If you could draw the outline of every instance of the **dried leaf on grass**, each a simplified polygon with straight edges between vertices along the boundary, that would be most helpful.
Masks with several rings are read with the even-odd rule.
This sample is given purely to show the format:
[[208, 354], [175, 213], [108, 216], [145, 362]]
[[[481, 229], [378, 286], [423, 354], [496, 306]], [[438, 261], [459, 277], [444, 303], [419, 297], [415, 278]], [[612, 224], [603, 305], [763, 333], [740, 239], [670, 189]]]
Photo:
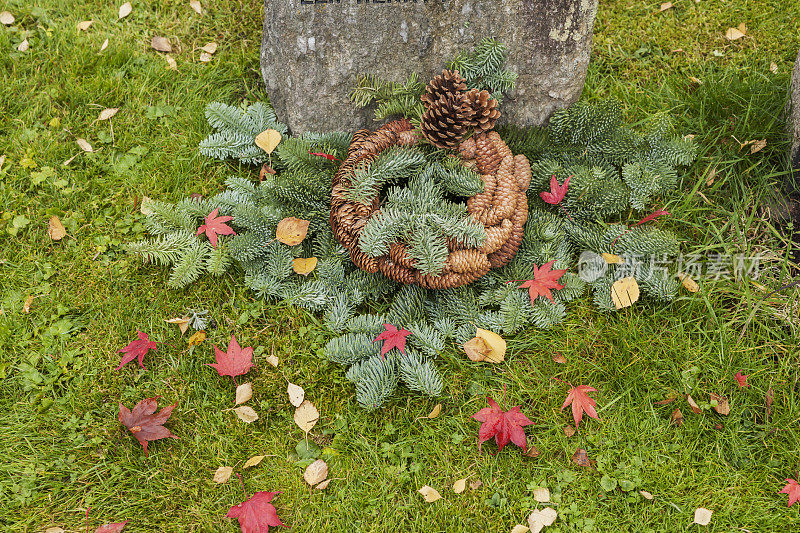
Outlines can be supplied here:
[[691, 278], [688, 274], [680, 273], [676, 275], [686, 290], [692, 293], [698, 292], [699, 288], [698, 283]]
[[239, 419], [248, 424], [258, 420], [258, 415], [254, 409], [248, 406], [241, 406], [232, 410], [235, 412]]
[[177, 318], [166, 319], [165, 322], [172, 324], [176, 324], [179, 328], [182, 336], [186, 332], [189, 326], [189, 319], [184, 317], [175, 317]]
[[17, 47], [18, 52], [26, 52], [30, 49], [30, 44], [26, 37]]
[[90, 153], [94, 151], [92, 146], [89, 142], [82, 138], [77, 138], [76, 142], [81, 149], [85, 152], [90, 152]]
[[102, 121], [108, 120], [116, 115], [120, 108], [106, 108], [101, 111], [99, 115], [97, 120]]
[[218, 484], [222, 484], [228, 481], [233, 472], [233, 467], [227, 466], [220, 466], [215, 472], [213, 477], [213, 481]]
[[550, 494], [549, 489], [543, 487], [539, 487], [534, 489], [532, 494], [535, 501], [542, 503], [546, 503], [550, 502]]
[[611, 295], [612, 300], [617, 310], [624, 308], [629, 307], [639, 299], [640, 295], [640, 290], [637, 281], [632, 277], [627, 277], [617, 280], [612, 284]]
[[482, 361], [486, 361], [494, 363], [498, 363], [503, 362], [507, 347], [506, 342], [500, 335], [491, 331], [480, 328], [476, 328], [476, 336], [468, 342], [464, 344], [464, 350], [470, 360], [477, 362]]
[[433, 409], [427, 416], [428, 417], [426, 418], [433, 419], [437, 418], [440, 414], [442, 410], [442, 404], [436, 404]]
[[255, 144], [270, 155], [281, 141], [281, 134], [277, 130], [271, 129], [267, 129], [258, 134], [255, 139]]
[[728, 400], [726, 396], [719, 395], [714, 393], [710, 393], [710, 399], [711, 403], [716, 402], [716, 404], [713, 408], [718, 414], [726, 416], [730, 413], [730, 408]]
[[312, 487], [323, 482], [328, 478], [329, 468], [325, 461], [321, 459], [317, 459], [306, 468], [303, 475], [304, 480]]
[[552, 525], [555, 521], [557, 517], [557, 512], [552, 507], [547, 507], [541, 510], [535, 510], [528, 516], [528, 526], [532, 533], [538, 533], [545, 527]]
[[441, 495], [437, 490], [432, 487], [426, 485], [417, 490], [423, 497], [426, 502], [431, 503], [441, 499]]
[[161, 52], [169, 53], [173, 51], [170, 41], [166, 37], [160, 36], [153, 36], [151, 39], [151, 48]]
[[93, 23], [93, 20], [89, 20], [85, 21], [81, 21], [76, 25], [78, 30], [82, 31], [86, 31], [90, 28]]
[[304, 400], [296, 409], [294, 415], [294, 421], [304, 432], [308, 433], [315, 426], [319, 419], [319, 413], [315, 406], [308, 400]]
[[49, 238], [54, 241], [59, 241], [66, 236], [66, 230], [63, 224], [58, 217], [54, 215], [50, 219], [48, 223], [48, 228], [47, 233]]
[[105, 50], [108, 46], [109, 44], [109, 40], [107, 37], [101, 45], [100, 50], [101, 52]]
[[584, 448], [578, 448], [571, 458], [574, 464], [584, 467], [592, 467], [592, 462]]
[[132, 11], [132, 6], [130, 2], [126, 2], [120, 6], [118, 14], [118, 19], [122, 19], [128, 16]]
[[267, 456], [263, 455], [256, 455], [247, 460], [243, 465], [243, 468], [248, 468], [256, 466]]
[[725, 37], [727, 40], [732, 41], [740, 39], [746, 36], [747, 30], [745, 23], [741, 23], [735, 28], [731, 27], [726, 30]]
[[679, 426], [682, 426], [684, 418], [682, 413], [679, 408], [676, 408], [672, 413], [670, 417], [670, 420], [674, 423]]
[[704, 526], [708, 525], [710, 523], [713, 512], [714, 511], [701, 507], [695, 510], [693, 523]]
[[199, 15], [203, 14], [202, 13], [202, 6], [199, 0], [191, 0], [189, 3], [191, 8]]
[[289, 399], [290, 403], [295, 407], [300, 407], [304, 400], [304, 395], [305, 393], [303, 388], [290, 382], [287, 387], [287, 392]]
[[0, 12], [0, 23], [4, 25], [8, 26], [14, 23], [16, 19], [15, 19], [14, 15], [7, 11], [4, 11]]
[[251, 383], [247, 382], [237, 386], [235, 396], [235, 404], [238, 405], [246, 402], [251, 399], [253, 394], [252, 387]]
[[692, 411], [696, 414], [701, 414], [702, 410], [696, 402], [692, 397], [687, 395], [687, 402], [689, 405]]

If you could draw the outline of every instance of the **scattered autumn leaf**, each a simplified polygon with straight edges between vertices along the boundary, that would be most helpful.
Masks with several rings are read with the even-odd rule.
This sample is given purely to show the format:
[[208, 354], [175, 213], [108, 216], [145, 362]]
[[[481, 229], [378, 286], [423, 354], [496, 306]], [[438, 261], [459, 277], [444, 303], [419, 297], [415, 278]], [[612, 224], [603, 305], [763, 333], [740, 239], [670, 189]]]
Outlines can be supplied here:
[[255, 456], [254, 456], [249, 459], [244, 463], [243, 468], [248, 468], [256, 466], [267, 456], [263, 455], [257, 455]]
[[405, 329], [399, 329], [395, 326], [388, 323], [384, 325], [385, 330], [378, 335], [372, 342], [383, 341], [380, 354], [383, 358], [391, 349], [396, 348], [401, 354], [405, 354], [406, 338], [413, 333]]
[[541, 454], [540, 453], [537, 447], [532, 445], [528, 447], [528, 449], [524, 454], [525, 456], [533, 458], [533, 457], [537, 457]]
[[621, 256], [609, 253], [602, 253], [601, 255], [607, 264], [620, 264], [624, 263], [624, 259]]
[[514, 525], [511, 531], [511, 533], [526, 533], [530, 531], [530, 530], [527, 526], [519, 524], [515, 524], [517, 525]]
[[95, 529], [94, 533], [120, 533], [124, 529], [126, 525], [129, 521], [127, 520], [123, 522], [114, 523], [110, 523], [102, 525]]
[[62, 528], [57, 526], [55, 527], [50, 527], [44, 530], [44, 533], [64, 533], [67, 531]]
[[698, 283], [691, 278], [688, 274], [682, 273], [678, 273], [677, 276], [686, 290], [692, 293], [698, 292], [699, 288]]
[[766, 418], [770, 417], [772, 413], [772, 406], [774, 399], [774, 392], [771, 386], [765, 395]]
[[468, 478], [463, 478], [458, 480], [453, 484], [452, 488], [454, 493], [459, 494], [463, 493], [466, 488], [466, 482]]
[[22, 311], [23, 313], [28, 314], [30, 313], [30, 309], [32, 304], [34, 300], [34, 296], [33, 295], [29, 295], [25, 300], [23, 304]]
[[726, 416], [730, 413], [730, 408], [729, 403], [727, 397], [711, 393], [710, 398], [711, 402], [716, 402], [714, 409], [718, 414]]
[[640, 490], [639, 493], [641, 496], [648, 500], [653, 500], [653, 498], [654, 498], [652, 494], [646, 491], [642, 490]]
[[253, 394], [252, 387], [251, 383], [247, 382], [237, 386], [235, 396], [235, 404], [238, 405], [246, 402], [251, 399]]
[[199, 330], [189, 337], [187, 344], [189, 348], [192, 348], [199, 345], [203, 343], [206, 338], [206, 332], [203, 330]]
[[586, 450], [582, 448], [578, 448], [571, 458], [574, 464], [584, 467], [592, 467], [592, 463], [588, 456]]
[[432, 487], [426, 485], [417, 490], [419, 493], [423, 495], [424, 500], [428, 503], [431, 503], [441, 499], [441, 495], [437, 490]]
[[696, 402], [692, 397], [687, 395], [687, 402], [689, 405], [692, 411], [696, 414], [701, 414], [702, 410]]
[[672, 2], [665, 2], [660, 5], [659, 12], [663, 12], [672, 8], [673, 6]]
[[464, 349], [470, 360], [478, 362], [484, 360], [495, 363], [499, 363], [503, 361], [506, 350], [506, 341], [499, 335], [491, 331], [480, 328], [476, 328], [476, 337], [464, 344]]
[[308, 433], [315, 426], [319, 419], [319, 413], [315, 406], [308, 400], [304, 400], [296, 409], [293, 417], [295, 422], [304, 432]]
[[290, 382], [287, 387], [287, 395], [288, 393], [290, 403], [295, 407], [299, 407], [303, 402], [305, 393], [303, 388]]
[[327, 488], [331, 481], [331, 479], [328, 479], [318, 484], [315, 488], [315, 490], [324, 490]]
[[241, 533], [269, 533], [269, 526], [285, 526], [278, 517], [276, 508], [270, 503], [279, 492], [262, 492], [255, 493], [252, 497], [237, 505], [230, 508], [225, 517], [238, 519], [240, 527]]
[[329, 469], [327, 464], [323, 459], [318, 459], [306, 467], [303, 476], [304, 480], [312, 487], [322, 482], [328, 478]]
[[469, 483], [469, 485], [471, 490], [476, 490], [482, 486], [483, 484], [481, 480], [477, 479]]
[[595, 408], [597, 402], [587, 394], [591, 392], [596, 392], [596, 389], [587, 385], [580, 385], [576, 387], [570, 385], [570, 390], [561, 408], [561, 412], [566, 407], [571, 404], [573, 417], [577, 429], [584, 413], [597, 420], [600, 420]]
[[91, 144], [89, 142], [82, 138], [77, 138], [76, 142], [81, 149], [85, 152], [93, 152], [93, 148]]
[[440, 414], [442, 410], [442, 404], [436, 404], [433, 409], [427, 416], [428, 417], [426, 418], [433, 419], [437, 418]]
[[679, 408], [676, 408], [672, 413], [670, 417], [670, 420], [678, 426], [682, 426], [684, 418], [682, 413]]
[[191, 8], [199, 15], [203, 14], [202, 13], [202, 6], [199, 0], [191, 0], [189, 3]]
[[565, 364], [567, 363], [567, 359], [564, 355], [559, 352], [557, 352], [553, 354], [552, 358], [554, 362], [561, 364]]
[[306, 276], [316, 268], [318, 261], [317, 257], [312, 257], [308, 258], [293, 258], [293, 271], [298, 274]]
[[233, 472], [233, 467], [229, 466], [220, 466], [215, 472], [213, 476], [213, 481], [218, 484], [222, 484], [228, 481]]
[[175, 317], [177, 318], [166, 319], [165, 322], [172, 324], [176, 324], [179, 328], [182, 335], [186, 332], [189, 326], [189, 319], [184, 317]]
[[107, 37], [101, 45], [100, 50], [101, 52], [105, 50], [108, 47], [109, 43], [109, 39]]
[[777, 74], [778, 72], [778, 66], [775, 62], [771, 62], [770, 65], [769, 69], [773, 74]]
[[737, 40], [746, 36], [747, 29], [745, 24], [741, 23], [738, 27], [734, 28], [729, 28], [726, 30], [725, 37], [728, 40], [732, 41]]
[[696, 509], [694, 514], [694, 518], [693, 523], [704, 526], [708, 525], [710, 523], [713, 511], [702, 507]]
[[207, 364], [215, 369], [220, 376], [229, 376], [234, 377], [245, 374], [254, 366], [252, 362], [253, 351], [252, 347], [241, 348], [234, 335], [232, 335], [226, 352], [222, 352], [216, 345], [214, 346], [216, 363], [211, 363]]
[[695, 77], [691, 76], [688, 77], [688, 78], [691, 83], [698, 86], [703, 84], [703, 82], [699, 79]]
[[739, 389], [747, 387], [751, 387], [750, 386], [747, 382], [748, 375], [744, 375], [739, 371], [734, 376], [737, 382], [738, 387]]
[[532, 511], [528, 518], [528, 526], [530, 529], [531, 533], [538, 533], [545, 527], [552, 525], [555, 521], [557, 517], [557, 512], [552, 507], [545, 507], [544, 509]]
[[205, 63], [209, 62], [213, 59], [211, 55], [206, 52], [202, 52], [199, 57], [199, 61]]
[[144, 369], [143, 362], [144, 356], [151, 350], [157, 350], [156, 343], [149, 340], [149, 336], [144, 332], [137, 330], [138, 339], [132, 341], [126, 346], [116, 351], [119, 353], [124, 353], [120, 363], [116, 370], [121, 369], [124, 365], [133, 360], [138, 358], [138, 363], [140, 367]]
[[553, 302], [553, 297], [550, 289], [560, 290], [565, 286], [560, 284], [557, 281], [568, 271], [564, 270], [551, 270], [555, 260], [543, 264], [540, 268], [533, 264], [533, 279], [525, 281], [517, 288], [528, 288], [530, 300], [532, 305], [538, 296], [543, 296]]
[[218, 216], [219, 208], [213, 210], [210, 214], [205, 217], [205, 223], [198, 228], [196, 235], [199, 235], [205, 232], [206, 236], [213, 247], [216, 248], [218, 241], [218, 235], [236, 235], [235, 231], [225, 223], [232, 220], [233, 216]]
[[170, 55], [166, 55], [162, 57], [164, 57], [167, 63], [167, 68], [171, 70], [176, 70], [178, 69], [176, 60], [171, 56]]
[[282, 138], [279, 131], [272, 129], [267, 129], [258, 134], [255, 139], [255, 144], [265, 152], [270, 155], [280, 142]]
[[138, 402], [131, 411], [120, 402], [118, 420], [125, 425], [143, 447], [147, 457], [149, 442], [166, 438], [178, 438], [163, 426], [169, 418], [177, 403], [162, 408], [160, 412], [154, 414], [157, 408], [157, 397], [153, 397]]
[[766, 139], [763, 139], [759, 140], [754, 140], [750, 146], [750, 154], [753, 154], [758, 152], [762, 150], [766, 147], [767, 143]]
[[218, 44], [215, 42], [209, 42], [200, 49], [207, 53], [212, 55], [216, 52], [218, 48]]
[[4, 25], [8, 26], [14, 23], [15, 19], [14, 15], [7, 11], [3, 11], [1, 12], [0, 13], [0, 23]]
[[550, 502], [550, 494], [549, 489], [542, 487], [538, 487], [533, 490], [532, 493], [534, 500], [540, 503], [546, 503]]
[[118, 14], [118, 19], [122, 19], [128, 16], [132, 11], [132, 6], [130, 2], [125, 2], [120, 6]]
[[565, 436], [569, 438], [575, 435], [576, 431], [576, 428], [572, 426], [565, 426], [563, 429]]
[[239, 419], [248, 424], [258, 420], [258, 415], [254, 409], [248, 406], [240, 406], [232, 410], [236, 413], [236, 414]]
[[66, 236], [66, 230], [63, 224], [58, 217], [54, 215], [49, 220], [47, 233], [49, 238], [54, 241], [59, 241]]
[[20, 52], [26, 52], [30, 49], [30, 44], [27, 38], [26, 38], [17, 46], [17, 50]]
[[288, 217], [281, 220], [278, 224], [276, 230], [276, 239], [280, 242], [292, 246], [300, 244], [305, 238], [307, 234], [310, 222], [305, 220], [300, 219], [293, 217]]
[[527, 452], [527, 440], [523, 427], [534, 423], [520, 412], [520, 406], [513, 407], [507, 411], [503, 411], [499, 405], [491, 398], [487, 398], [490, 407], [485, 407], [471, 417], [476, 420], [482, 422], [479, 432], [479, 454], [481, 450], [482, 443], [494, 437], [498, 447], [498, 453], [510, 442], [522, 448]]
[[78, 30], [82, 31], [86, 31], [90, 28], [94, 21], [90, 20], [86, 20], [88, 21], [82, 21], [80, 22], [76, 25]]
[[785, 478], [787, 483], [779, 493], [783, 493], [788, 494], [789, 497], [787, 506], [790, 507], [796, 502], [800, 501], [800, 484], [796, 480], [789, 478]]
[[279, 358], [273, 353], [270, 354], [270, 355], [265, 358], [265, 359], [271, 366], [276, 367], [278, 366], [279, 362]]
[[632, 277], [625, 277], [616, 281], [612, 284], [611, 295], [612, 300], [617, 310], [618, 309], [629, 307], [639, 299], [640, 293], [639, 287], [637, 281]]
[[120, 108], [106, 108], [101, 111], [99, 115], [97, 120], [102, 121], [108, 120], [116, 115]]
[[547, 203], [553, 205], [558, 205], [564, 198], [567, 192], [571, 176], [566, 178], [563, 184], [559, 184], [555, 174], [551, 175], [550, 188], [550, 192], [540, 192], [540, 197]]

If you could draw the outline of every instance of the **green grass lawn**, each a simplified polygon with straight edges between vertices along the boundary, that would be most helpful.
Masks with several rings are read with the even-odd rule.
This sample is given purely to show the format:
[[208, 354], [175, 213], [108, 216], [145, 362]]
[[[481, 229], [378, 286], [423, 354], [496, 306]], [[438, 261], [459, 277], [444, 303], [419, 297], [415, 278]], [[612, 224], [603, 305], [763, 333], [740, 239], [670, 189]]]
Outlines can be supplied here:
[[[676, 115], [681, 133], [696, 135], [700, 157], [683, 176], [679, 193], [659, 200], [673, 215], [660, 223], [685, 237], [685, 252], [760, 255], [764, 269], [758, 280], [704, 280], [700, 291], [666, 306], [646, 301], [614, 314], [599, 313], [588, 296], [570, 304], [567, 320], [553, 331], [529, 330], [511, 340], [505, 365], [476, 365], [452, 348], [439, 361], [448, 378], [440, 400], [403, 393], [379, 411], [362, 411], [341, 368], [318, 357], [328, 337], [318, 318], [295, 309], [254, 300], [235, 276], [203, 280], [179, 291], [166, 289], [167, 270], [138, 264], [120, 246], [145, 235], [138, 203], [144, 195], [173, 202], [192, 193], [214, 194], [228, 175], [255, 176], [255, 169], [202, 158], [195, 146], [209, 132], [202, 113], [207, 102], [267, 99], [257, 66], [262, 13], [258, 0], [205, 2], [202, 17], [186, 1], [134, 2], [132, 15], [117, 21], [118, 6], [104, 2], [0, 1], [17, 21], [0, 31], [0, 235], [0, 441], [4, 449], [0, 470], [0, 522], [4, 531], [41, 531], [52, 526], [83, 532], [88, 508], [90, 526], [129, 519], [128, 531], [236, 531], [238, 526], [224, 514], [247, 496], [236, 478], [217, 486], [211, 476], [221, 464], [237, 467], [247, 492], [282, 491], [275, 503], [282, 521], [299, 531], [509, 531], [535, 507], [533, 488], [549, 487], [560, 519], [546, 531], [790, 531], [800, 523], [800, 504], [788, 509], [783, 478], [797, 478], [800, 467], [799, 287], [763, 298], [797, 273], [784, 227], [771, 222], [767, 209], [786, 176], [783, 109], [792, 65], [800, 43], [800, 4], [780, 0], [674, 1], [675, 7], [659, 14], [659, 2], [602, 0], [595, 31], [595, 50], [583, 98], [617, 97], [633, 123], [658, 110]], [[518, 406], [536, 423], [526, 433], [540, 455], [531, 458], [510, 447], [495, 457], [493, 444], [477, 454], [477, 423], [469, 417], [485, 405], [485, 395]], [[234, 386], [203, 364], [214, 361], [211, 344], [225, 345], [233, 332], [244, 345], [261, 347], [252, 379], [259, 421], [246, 425], [232, 414]], [[323, 450], [334, 480], [325, 492], [307, 489], [295, 449], [304, 439], [285, 394], [287, 380], [302, 385], [323, 416], [308, 438]], [[152, 396], [177, 406], [167, 426], [181, 439], [152, 442], [148, 457], [117, 419], [118, 408]], [[568, 387], [553, 378], [596, 386], [600, 421], [587, 420], [575, 436], [566, 437], [570, 414], [558, 412]], [[219, 325], [191, 354], [176, 327], [163, 322], [191, 308], [208, 308]], [[135, 337], [137, 328], [149, 333], [159, 349], [145, 358], [146, 372], [131, 364], [116, 372], [117, 350]], [[692, 413], [684, 399], [662, 406], [655, 403], [680, 392], [707, 404], [710, 392], [729, 396], [731, 414]], [[153, 34], [171, 38], [178, 72], [149, 46]], [[51, 215], [59, 215], [70, 236], [55, 244], [46, 235]], [[451, 484], [468, 475], [483, 484], [456, 496]], [[690, 524], [698, 506], [714, 510], [710, 527]], [[437, 488], [444, 498], [427, 505], [416, 490], [425, 484]], [[580, 468], [570, 460], [577, 448], [585, 448], [596, 467]], [[733, 42], [724, 39], [726, 28], [747, 23], [747, 37]], [[213, 40], [221, 45], [210, 62], [199, 62], [200, 47]], [[752, 155], [738, 143], [766, 138], [766, 148]], [[269, 455], [258, 467], [242, 471], [244, 461], [255, 454]], [[121, 108], [111, 121], [95, 121], [101, 109]], [[749, 375], [751, 387], [737, 390], [735, 372]], [[444, 407], [438, 419], [421, 419], [440, 401]], [[677, 406], [686, 418], [680, 428], [669, 420]], [[96, 150], [84, 154], [75, 141], [84, 137]], [[631, 490], [603, 490], [613, 478]], [[282, 361], [276, 369], [264, 362], [271, 352]], [[83, 20], [95, 20], [86, 32], [75, 27]], [[566, 356], [567, 364], [553, 362], [554, 352]], [[16, 51], [26, 37], [29, 50]]]

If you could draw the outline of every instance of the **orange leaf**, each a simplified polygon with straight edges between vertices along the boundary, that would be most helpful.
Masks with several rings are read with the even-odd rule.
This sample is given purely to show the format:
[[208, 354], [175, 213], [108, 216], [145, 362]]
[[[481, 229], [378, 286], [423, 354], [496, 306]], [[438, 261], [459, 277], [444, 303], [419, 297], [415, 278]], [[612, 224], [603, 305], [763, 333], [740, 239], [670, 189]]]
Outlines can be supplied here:
[[307, 234], [310, 222], [305, 220], [300, 219], [293, 217], [287, 217], [280, 221], [276, 230], [276, 239], [282, 243], [292, 246], [299, 244], [304, 240]]

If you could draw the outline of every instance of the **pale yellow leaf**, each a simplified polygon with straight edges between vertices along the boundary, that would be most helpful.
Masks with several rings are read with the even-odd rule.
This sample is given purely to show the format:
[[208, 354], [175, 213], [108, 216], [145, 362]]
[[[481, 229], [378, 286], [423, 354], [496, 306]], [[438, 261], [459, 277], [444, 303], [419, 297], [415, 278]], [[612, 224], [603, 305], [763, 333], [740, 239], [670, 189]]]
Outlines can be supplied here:
[[249, 459], [244, 463], [243, 468], [248, 468], [256, 466], [267, 456], [263, 455], [256, 455], [258, 456], [254, 456]]
[[252, 387], [251, 383], [247, 382], [237, 386], [235, 396], [235, 404], [238, 405], [246, 402], [251, 399], [253, 394]]
[[189, 318], [184, 318], [176, 317], [178, 318], [165, 319], [165, 322], [178, 325], [182, 335], [186, 332], [189, 326]]
[[278, 366], [279, 362], [279, 358], [273, 353], [266, 357], [265, 359], [271, 366], [276, 367]]
[[300, 219], [293, 217], [288, 217], [281, 220], [278, 224], [276, 230], [276, 239], [280, 242], [292, 246], [299, 244], [304, 240], [307, 234], [310, 222], [305, 220]]
[[287, 392], [289, 399], [290, 403], [295, 407], [299, 407], [303, 403], [304, 399], [304, 389], [301, 387], [290, 382], [287, 387]]
[[673, 6], [672, 2], [665, 2], [661, 4], [660, 7], [659, 11], [662, 12], [672, 8]]
[[691, 278], [688, 274], [682, 273], [678, 273], [677, 276], [686, 290], [692, 293], [698, 292], [699, 288], [698, 283]]
[[213, 481], [218, 484], [222, 484], [228, 481], [230, 477], [233, 472], [233, 467], [227, 466], [220, 466], [215, 472], [213, 477]]
[[34, 300], [34, 296], [33, 295], [29, 295], [25, 300], [23, 305], [22, 312], [26, 314], [30, 314], [30, 308]]
[[742, 31], [738, 28], [728, 28], [725, 34], [725, 38], [731, 41], [737, 40], [745, 36], [745, 32]]
[[778, 72], [778, 66], [775, 62], [771, 62], [769, 69], [773, 74], [777, 74]]
[[49, 220], [47, 233], [50, 239], [54, 241], [58, 241], [62, 239], [66, 236], [66, 230], [59, 218], [54, 215]]
[[189, 4], [192, 9], [199, 15], [203, 14], [202, 13], [202, 6], [199, 0], [191, 0]]
[[694, 518], [693, 523], [704, 526], [708, 525], [710, 523], [713, 511], [702, 507], [696, 509], [694, 514]]
[[268, 154], [271, 154], [280, 142], [282, 138], [279, 131], [272, 129], [267, 129], [258, 134], [255, 139], [255, 144]]
[[453, 492], [457, 494], [461, 494], [466, 488], [466, 482], [468, 478], [463, 478], [458, 480], [452, 485]]
[[328, 479], [318, 484], [315, 488], [315, 490], [324, 490], [327, 488], [331, 481], [331, 479]]
[[26, 37], [17, 47], [17, 50], [21, 52], [25, 52], [29, 50], [29, 42]]
[[151, 39], [151, 47], [158, 51], [167, 53], [172, 52], [172, 47], [170, 41], [166, 37], [160, 36], [153, 36]]
[[641, 496], [648, 500], [653, 500], [653, 498], [654, 498], [652, 494], [646, 491], [642, 490], [640, 490], [639, 493]]
[[93, 152], [93, 148], [91, 144], [89, 142], [82, 138], [77, 138], [76, 142], [81, 149], [85, 152]]
[[530, 529], [526, 526], [519, 524], [517, 524], [512, 528], [511, 533], [526, 533], [530, 531]]
[[101, 111], [99, 115], [97, 120], [103, 121], [108, 120], [117, 114], [120, 108], [106, 108]]
[[132, 6], [130, 2], [126, 2], [120, 6], [118, 16], [119, 19], [122, 19], [128, 16], [132, 11]]
[[[506, 350], [506, 341], [499, 335], [491, 331], [480, 328], [476, 328], [476, 337], [470, 341], [465, 346], [465, 351], [470, 355], [470, 351], [474, 349], [477, 353], [475, 357], [483, 355], [483, 359], [477, 359], [488, 361], [494, 363], [499, 363], [503, 361]], [[472, 343], [469, 352], [467, 345]], [[471, 355], [470, 359], [474, 360]], [[477, 337], [478, 341], [475, 340]]]
[[634, 277], [626, 277], [618, 280], [612, 284], [611, 295], [612, 300], [615, 305], [616, 309], [621, 309], [627, 307], [629, 307], [639, 299], [640, 293], [638, 284]]
[[12, 24], [16, 21], [14, 15], [7, 11], [3, 11], [1, 12], [0, 13], [0, 23], [7, 26]]
[[766, 139], [760, 139], [762, 140], [757, 140], [753, 141], [750, 147], [750, 153], [753, 154], [758, 152], [762, 150], [766, 147], [767, 143]]
[[601, 255], [607, 264], [622, 264], [624, 261], [621, 256], [609, 253], [602, 253]]
[[423, 495], [424, 500], [429, 503], [435, 502], [441, 498], [440, 494], [437, 490], [432, 487], [426, 485], [417, 490], [419, 493]]
[[241, 406], [232, 410], [235, 412], [239, 419], [249, 424], [259, 419], [258, 415], [254, 409], [248, 406]]
[[102, 44], [100, 48], [100, 50], [101, 52], [105, 50], [108, 46], [109, 44], [109, 40], [107, 37]]
[[82, 21], [77, 24], [77, 29], [81, 31], [86, 31], [90, 28], [93, 23], [92, 19], [87, 21]]
[[304, 480], [312, 487], [327, 479], [329, 470], [328, 466], [323, 459], [317, 459], [306, 468], [303, 475]]
[[532, 533], [538, 533], [545, 527], [552, 525], [555, 521], [557, 517], [557, 511], [549, 506], [541, 510], [534, 510], [528, 517], [528, 525]]
[[207, 53], [213, 55], [217, 50], [218, 46], [216, 42], [210, 42], [200, 48]]
[[143, 196], [140, 205], [140, 211], [143, 215], [148, 216], [153, 213], [152, 205], [152, 201], [148, 196]]
[[164, 57], [167, 63], [167, 68], [171, 70], [177, 70], [178, 68], [176, 60], [171, 56], [170, 55], [166, 55], [162, 57]]
[[209, 62], [212, 60], [212, 56], [206, 52], [202, 52], [199, 57], [199, 61], [204, 62]]
[[50, 527], [44, 530], [44, 533], [67, 533], [65, 532], [67, 531], [60, 527], [56, 526], [54, 527]]
[[436, 404], [433, 409], [427, 416], [428, 417], [426, 418], [433, 419], [437, 418], [440, 414], [442, 410], [442, 404]]
[[304, 432], [308, 433], [315, 426], [319, 419], [319, 413], [315, 406], [308, 400], [304, 400], [296, 409], [293, 417], [295, 422]]
[[546, 503], [550, 502], [550, 494], [549, 489], [543, 487], [539, 487], [533, 490], [533, 496], [535, 500], [540, 503]]
[[308, 258], [297, 258], [293, 259], [293, 268], [294, 272], [301, 275], [306, 276], [316, 268], [318, 261], [317, 257], [312, 257]]

